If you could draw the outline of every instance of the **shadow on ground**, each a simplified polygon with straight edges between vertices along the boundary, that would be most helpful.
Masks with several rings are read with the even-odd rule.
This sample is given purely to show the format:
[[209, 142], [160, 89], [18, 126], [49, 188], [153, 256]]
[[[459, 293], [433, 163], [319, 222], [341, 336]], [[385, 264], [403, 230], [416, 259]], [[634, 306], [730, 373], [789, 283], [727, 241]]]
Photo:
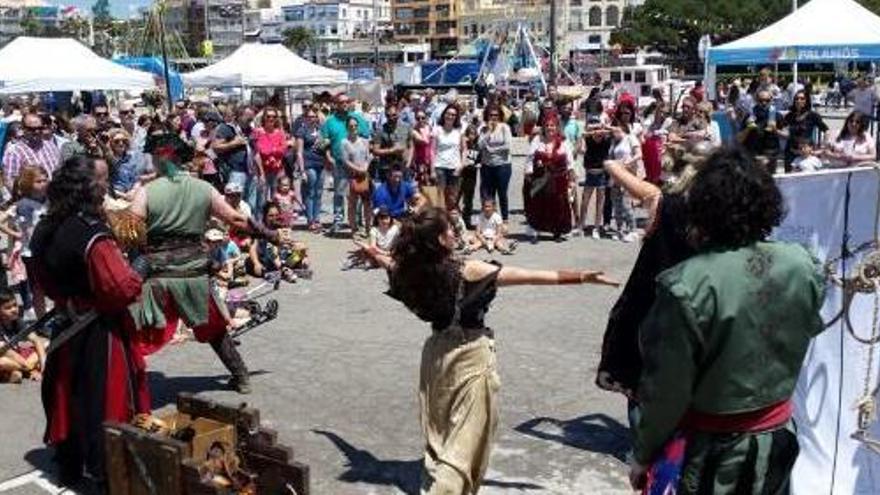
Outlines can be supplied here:
[[[392, 486], [407, 494], [419, 493], [421, 469], [422, 463], [420, 459], [410, 460], [381, 460], [369, 451], [357, 448], [335, 433], [323, 430], [312, 430], [315, 434], [324, 436], [333, 443], [347, 459], [347, 470], [337, 479], [350, 483], [362, 483], [385, 486]], [[523, 482], [511, 482], [487, 479], [483, 481], [483, 486], [491, 486], [512, 489], [525, 490], [542, 489], [542, 486]]]
[[[58, 485], [57, 471], [56, 466], [53, 461], [54, 451], [52, 448], [44, 447], [40, 447], [31, 450], [24, 455], [24, 459], [37, 470], [42, 472], [44, 477], [53, 484]], [[78, 484], [68, 487], [69, 491], [66, 490], [60, 493], [71, 493], [79, 495], [102, 495], [103, 491], [99, 486], [93, 483], [88, 479], [82, 479]], [[27, 488], [22, 489], [27, 491]]]
[[[228, 390], [227, 383], [230, 377], [228, 374], [224, 374], [209, 376], [179, 376], [169, 377], [160, 371], [148, 371], [148, 380], [152, 401], [152, 409], [159, 409], [170, 404], [176, 404], [178, 393], [185, 392], [196, 394], [203, 392]], [[269, 372], [264, 370], [250, 372], [251, 377], [262, 375]]]
[[514, 428], [518, 432], [541, 439], [558, 442], [565, 445], [588, 451], [612, 456], [626, 463], [626, 455], [631, 446], [631, 435], [628, 428], [609, 416], [602, 414], [590, 414], [569, 420], [562, 420], [546, 417], [539, 417], [526, 421]]

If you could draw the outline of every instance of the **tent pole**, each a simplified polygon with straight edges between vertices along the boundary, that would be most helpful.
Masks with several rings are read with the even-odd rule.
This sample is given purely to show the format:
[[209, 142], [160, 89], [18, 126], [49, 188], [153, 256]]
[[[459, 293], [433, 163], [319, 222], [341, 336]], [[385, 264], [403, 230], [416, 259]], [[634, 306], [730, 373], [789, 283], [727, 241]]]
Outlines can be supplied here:
[[167, 108], [170, 114], [173, 108], [173, 97], [171, 91], [167, 49], [165, 38], [164, 16], [165, 2], [159, 4], [158, 9], [159, 30], [163, 64], [163, 71], [165, 83]]

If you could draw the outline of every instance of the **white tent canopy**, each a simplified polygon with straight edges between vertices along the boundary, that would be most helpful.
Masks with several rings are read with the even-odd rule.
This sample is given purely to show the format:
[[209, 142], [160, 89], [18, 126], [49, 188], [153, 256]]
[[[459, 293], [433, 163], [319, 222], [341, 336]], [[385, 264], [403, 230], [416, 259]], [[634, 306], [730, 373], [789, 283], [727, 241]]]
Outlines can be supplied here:
[[22, 36], [15, 39], [0, 50], [0, 93], [6, 94], [36, 92], [88, 90], [136, 90], [156, 87], [152, 74], [127, 68], [99, 56], [79, 42], [69, 38], [35, 38]]
[[280, 44], [247, 43], [243, 45], [225, 59], [204, 68], [183, 75], [185, 85], [192, 87], [277, 87], [322, 86], [340, 84], [348, 82], [348, 76], [345, 72], [331, 69], [314, 64], [298, 56]]
[[776, 63], [853, 61], [860, 60], [880, 60], [880, 18], [854, 0], [812, 0], [793, 13], [771, 25], [753, 34], [726, 44], [710, 48], [708, 54], [709, 65]]

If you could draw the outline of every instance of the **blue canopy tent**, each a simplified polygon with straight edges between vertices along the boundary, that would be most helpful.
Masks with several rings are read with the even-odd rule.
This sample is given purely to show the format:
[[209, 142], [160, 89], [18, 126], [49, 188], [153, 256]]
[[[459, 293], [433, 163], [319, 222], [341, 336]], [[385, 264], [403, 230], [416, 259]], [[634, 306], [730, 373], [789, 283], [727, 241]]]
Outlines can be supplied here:
[[753, 34], [726, 44], [709, 48], [706, 57], [706, 88], [714, 91], [715, 69], [718, 65], [740, 65], [792, 63], [796, 74], [798, 62], [812, 63], [880, 60], [880, 18], [854, 0], [813, 0], [788, 16]]
[[[157, 57], [120, 57], [112, 60], [115, 62], [126, 67], [146, 72], [153, 74], [160, 82], [160, 87], [164, 87], [164, 67], [161, 58]], [[184, 85], [180, 73], [174, 70], [169, 70], [171, 98], [172, 102], [182, 99], [184, 95]]]

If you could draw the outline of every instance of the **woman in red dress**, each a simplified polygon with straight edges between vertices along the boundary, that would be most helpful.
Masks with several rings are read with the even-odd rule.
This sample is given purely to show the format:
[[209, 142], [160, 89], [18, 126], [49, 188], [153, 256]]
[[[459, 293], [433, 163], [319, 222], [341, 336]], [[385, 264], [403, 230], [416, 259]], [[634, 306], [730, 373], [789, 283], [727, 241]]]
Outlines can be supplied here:
[[573, 168], [574, 164], [570, 145], [559, 132], [559, 119], [554, 113], [546, 117], [540, 136], [535, 137], [532, 141], [526, 167], [523, 192], [528, 229], [528, 234], [533, 242], [537, 242], [537, 232], [548, 232], [553, 234], [555, 240], [562, 241], [571, 230], [573, 225], [570, 195], [574, 174]]
[[144, 359], [131, 348], [130, 321], [126, 309], [141, 293], [141, 279], [129, 266], [105, 221], [102, 206], [107, 187], [95, 178], [95, 165], [100, 159], [73, 157], [54, 176], [48, 190], [49, 207], [46, 215], [37, 226], [31, 240], [33, 276], [58, 308], [65, 308], [74, 319], [94, 310], [99, 315], [95, 320], [49, 354], [45, 370], [42, 397], [47, 423], [44, 441], [55, 448], [62, 484], [69, 485], [78, 482], [85, 472], [99, 483], [104, 480], [104, 444], [102, 426], [103, 421], [128, 422], [136, 413], [149, 412], [149, 395], [145, 383], [137, 378], [144, 375]]

